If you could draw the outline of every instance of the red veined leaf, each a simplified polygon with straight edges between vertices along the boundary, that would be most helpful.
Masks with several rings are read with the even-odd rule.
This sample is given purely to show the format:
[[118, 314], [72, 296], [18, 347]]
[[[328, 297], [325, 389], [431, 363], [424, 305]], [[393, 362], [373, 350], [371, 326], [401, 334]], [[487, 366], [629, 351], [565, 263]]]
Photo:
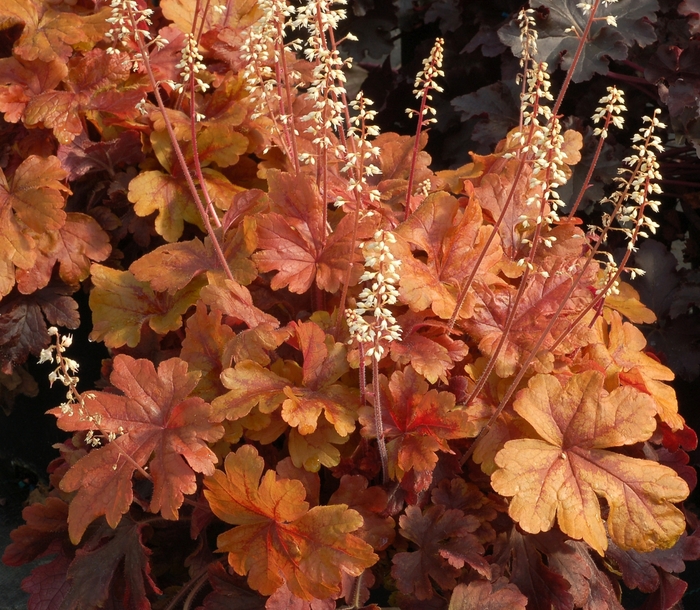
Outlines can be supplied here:
[[658, 547], [666, 548], [674, 544], [685, 528], [684, 515], [671, 503], [683, 501], [689, 493], [687, 484], [669, 468], [652, 461], [633, 458], [607, 449], [647, 440], [654, 431], [656, 410], [651, 397], [629, 387], [621, 387], [608, 394], [603, 388], [604, 376], [596, 370], [573, 375], [564, 387], [553, 375], [535, 375], [513, 404], [516, 412], [532, 425], [542, 439], [509, 440], [495, 458], [499, 469], [491, 477], [492, 487], [503, 496], [512, 497], [508, 513], [528, 533], [551, 530], [556, 516], [561, 530], [573, 538], [584, 540], [601, 554], [607, 547], [607, 537], [597, 496], [604, 496], [608, 504], [607, 533], [619, 546], [646, 552]]
[[[424, 379], [409, 366], [403, 371], [395, 371], [389, 381], [382, 375], [379, 380], [384, 429], [389, 457], [389, 471], [391, 476], [400, 481], [406, 472], [414, 469], [417, 475], [431, 472], [438, 461], [437, 451], [452, 452], [446, 440], [473, 437], [476, 433], [469, 424], [466, 412], [459, 408], [455, 408], [455, 395], [449, 392], [439, 392], [434, 389], [430, 390]], [[374, 409], [363, 406], [360, 410], [360, 423], [364, 426], [361, 432], [366, 437], [375, 437]]]
[[189, 396], [199, 381], [200, 372], [187, 370], [187, 363], [177, 357], [161, 362], [157, 371], [150, 361], [119, 354], [114, 359], [110, 383], [124, 394], [94, 392], [84, 397], [84, 410], [91, 415], [91, 420], [80, 415], [76, 406], [73, 413], [63, 411], [60, 407], [48, 411], [58, 418], [57, 425], [63, 430], [91, 430], [98, 434], [115, 434], [116, 438], [89, 453], [70, 468], [61, 481], [60, 488], [67, 492], [78, 491], [70, 505], [69, 530], [72, 541], [77, 544], [89, 524], [98, 516], [105, 515], [110, 527], [116, 527], [133, 502], [132, 476], [136, 470], [143, 472], [146, 465], [154, 486], [149, 508], [153, 512], [160, 512], [165, 519], [176, 519], [185, 495], [196, 492], [195, 472], [212, 474], [217, 457], [206, 444], [217, 440], [223, 435], [223, 427], [211, 422], [211, 406], [200, 398]]

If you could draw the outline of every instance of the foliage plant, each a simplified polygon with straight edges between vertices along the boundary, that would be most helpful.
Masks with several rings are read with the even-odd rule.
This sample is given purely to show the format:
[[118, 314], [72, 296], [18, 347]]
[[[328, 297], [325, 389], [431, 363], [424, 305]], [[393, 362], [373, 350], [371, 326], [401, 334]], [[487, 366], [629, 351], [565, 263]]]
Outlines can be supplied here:
[[[433, 171], [426, 147], [443, 84], [444, 39], [437, 38], [414, 81], [413, 134], [380, 133], [370, 98], [345, 90], [352, 61], [343, 48], [358, 41], [342, 29], [343, 3], [317, 0], [295, 5], [282, 0], [162, 0], [156, 8], [138, 0], [5, 0], [1, 6], [0, 111], [4, 113], [0, 183], [0, 354], [4, 394], [35, 393], [35, 382], [22, 366], [30, 355], [53, 364], [49, 380], [66, 386], [66, 402], [51, 410], [60, 429], [73, 433], [49, 468], [51, 488], [28, 508], [2, 560], [14, 566], [47, 556], [23, 583], [32, 609], [281, 608], [620, 609], [621, 585], [650, 594], [644, 607], [664, 610], [677, 604], [687, 585], [673, 574], [700, 554], [694, 516], [682, 507], [696, 481], [686, 453], [698, 440], [679, 414], [670, 369], [649, 353], [639, 325], [656, 319], [625, 279], [640, 274], [631, 257], [656, 224], [662, 122], [658, 110], [626, 119], [623, 91], [611, 85], [590, 122], [596, 145], [580, 188], [566, 202], [559, 195], [581, 163], [582, 134], [560, 121], [565, 92], [591, 61], [593, 44], [625, 20], [643, 19], [614, 2], [565, 3], [577, 43], [568, 50], [565, 78], [555, 94], [539, 45], [537, 14], [524, 8], [515, 17], [512, 43], [519, 62], [517, 125], [490, 151], [455, 169]], [[631, 150], [600, 207], [599, 225], [585, 228], [577, 214], [608, 138], [625, 120], [638, 122]], [[68, 330], [81, 325], [74, 293], [88, 293], [93, 339], [109, 348], [98, 387], [82, 390]]]

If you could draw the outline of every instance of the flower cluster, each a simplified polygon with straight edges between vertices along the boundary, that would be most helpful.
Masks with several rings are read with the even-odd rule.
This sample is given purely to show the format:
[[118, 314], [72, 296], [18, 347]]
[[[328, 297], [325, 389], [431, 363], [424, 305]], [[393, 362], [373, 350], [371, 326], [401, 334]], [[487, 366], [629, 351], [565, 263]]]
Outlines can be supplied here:
[[[360, 301], [354, 310], [350, 309], [346, 310], [346, 315], [352, 340], [373, 345], [366, 352], [367, 356], [380, 360], [386, 351], [382, 342], [401, 341], [401, 329], [388, 306], [396, 303], [399, 295], [396, 286], [399, 280], [398, 270], [402, 262], [395, 259], [388, 245], [396, 242], [396, 238], [391, 232], [384, 230], [377, 230], [372, 241], [361, 244], [365, 260], [366, 270], [359, 281], [372, 283], [363, 289], [359, 296]], [[374, 319], [370, 323], [363, 317], [367, 314], [372, 314]]]
[[[444, 72], [442, 68], [444, 53], [444, 39], [437, 38], [428, 57], [423, 60], [423, 70], [418, 72], [415, 79], [413, 92], [416, 98], [422, 98], [422, 102], [420, 112], [407, 107], [406, 112], [410, 117], [420, 115], [422, 127], [438, 121], [435, 117], [436, 113], [436, 109], [430, 106], [427, 102], [432, 100], [430, 89], [441, 93], [444, 89], [434, 81], [439, 76], [444, 78]], [[433, 116], [429, 118], [424, 118], [429, 114]]]
[[[347, 145], [338, 145], [339, 151], [345, 154], [345, 164], [340, 171], [349, 175], [348, 190], [359, 196], [366, 191], [370, 202], [377, 202], [381, 199], [379, 190], [367, 188], [367, 178], [381, 174], [379, 167], [371, 163], [371, 159], [380, 157], [380, 150], [367, 138], [379, 136], [379, 128], [371, 123], [376, 117], [376, 111], [367, 109], [373, 105], [373, 101], [365, 97], [363, 92], [359, 92], [355, 100], [350, 102], [350, 106], [356, 113], [351, 120], [351, 124], [346, 133]], [[345, 203], [342, 198], [338, 198], [334, 205], [339, 206]]]
[[616, 180], [620, 186], [616, 195], [624, 198], [616, 219], [622, 226], [621, 230], [628, 236], [628, 249], [635, 251], [638, 237], [648, 237], [647, 229], [654, 234], [659, 225], [644, 214], [647, 207], [657, 213], [660, 205], [656, 200], [649, 199], [649, 195], [662, 193], [661, 188], [656, 181], [662, 180], [655, 154], [664, 150], [659, 137], [654, 134], [654, 130], [666, 128], [658, 118], [660, 110], [656, 109], [651, 117], [645, 116], [642, 120], [648, 124], [633, 136], [633, 149], [637, 152], [622, 160], [628, 167], [619, 169], [620, 176]]
[[203, 57], [199, 50], [197, 41], [194, 35], [190, 33], [186, 37], [186, 42], [181, 52], [181, 60], [176, 66], [177, 69], [181, 69], [180, 76], [183, 82], [172, 85], [175, 92], [183, 92], [192, 78], [194, 81], [196, 91], [205, 92], [209, 89], [210, 85], [202, 80], [198, 75], [206, 70], [206, 66], [202, 63]]
[[[351, 67], [351, 58], [343, 59], [335, 45], [329, 45], [327, 33], [336, 29], [339, 22], [345, 18], [346, 10], [331, 7], [335, 4], [346, 4], [345, 0], [314, 0], [298, 9], [294, 26], [306, 28], [309, 32], [308, 45], [304, 52], [306, 59], [314, 64], [313, 79], [306, 92], [314, 101], [313, 109], [300, 120], [309, 124], [305, 131], [315, 136], [312, 141], [321, 149], [331, 149], [334, 145], [329, 136], [329, 131], [339, 131], [345, 120], [345, 105], [344, 101], [346, 76], [343, 69]], [[350, 39], [356, 40], [352, 35]]]
[[594, 124], [597, 124], [604, 120], [603, 127], [596, 127], [592, 134], [596, 136], [600, 135], [603, 140], [608, 136], [608, 128], [611, 122], [616, 127], [621, 129], [624, 124], [624, 119], [620, 114], [627, 110], [624, 101], [624, 96], [623, 91], [619, 90], [615, 86], [607, 87], [608, 94], [599, 100], [600, 105], [592, 117]]
[[[112, 26], [105, 36], [110, 41], [110, 45], [107, 49], [107, 54], [118, 54], [128, 49], [130, 42], [138, 40], [143, 44], [143, 48], [151, 46], [161, 49], [168, 44], [167, 40], [159, 35], [154, 38], [148, 29], [152, 24], [151, 17], [154, 11], [148, 8], [140, 9], [136, 0], [112, 0], [110, 6], [112, 15], [106, 21]], [[140, 68], [143, 58], [141, 52], [129, 53], [129, 57], [133, 64], [132, 67], [135, 72]]]
[[[99, 414], [92, 415], [86, 411], [84, 398], [77, 389], [79, 378], [77, 374], [79, 367], [78, 362], [64, 355], [65, 350], [72, 345], [72, 335], [66, 335], [62, 336], [56, 327], [49, 327], [48, 332], [49, 336], [54, 337], [54, 343], [40, 352], [39, 363], [50, 362], [56, 362], [56, 368], [48, 376], [51, 387], [55, 381], [59, 381], [68, 388], [65, 401], [60, 406], [62, 413], [73, 416], [77, 406], [79, 418], [90, 421], [99, 427], [100, 419]], [[85, 442], [96, 448], [102, 443], [91, 430], [86, 437]]]
[[537, 55], [537, 47], [538, 33], [536, 28], [536, 24], [534, 16], [534, 9], [528, 8], [522, 8], [519, 13], [517, 18], [520, 30], [520, 40], [522, 48], [520, 63], [521, 67], [525, 68], [529, 61]]

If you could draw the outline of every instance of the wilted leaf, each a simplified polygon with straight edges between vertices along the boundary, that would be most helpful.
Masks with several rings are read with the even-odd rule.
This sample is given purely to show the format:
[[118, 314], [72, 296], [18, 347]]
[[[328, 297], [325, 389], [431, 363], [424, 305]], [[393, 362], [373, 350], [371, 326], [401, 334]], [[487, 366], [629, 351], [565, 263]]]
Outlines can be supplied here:
[[604, 376], [595, 370], [573, 376], [564, 387], [553, 375], [535, 375], [513, 404], [516, 412], [529, 422], [543, 439], [524, 439], [508, 441], [495, 458], [500, 469], [491, 476], [492, 485], [498, 493], [512, 498], [508, 512], [526, 532], [535, 533], [551, 530], [556, 515], [561, 530], [573, 538], [584, 540], [601, 554], [607, 547], [607, 538], [597, 496], [603, 496], [608, 503], [607, 533], [621, 547], [645, 551], [672, 546], [685, 528], [684, 515], [671, 503], [683, 501], [688, 494], [688, 485], [669, 468], [648, 460], [638, 460], [606, 449], [647, 440], [654, 430], [656, 409], [650, 397], [629, 387], [618, 388], [609, 394], [603, 390]]
[[58, 426], [64, 430], [93, 430], [102, 434], [115, 433], [116, 439], [87, 454], [70, 468], [61, 481], [61, 489], [67, 492], [78, 491], [70, 505], [69, 530], [72, 541], [77, 544], [89, 524], [98, 516], [105, 515], [109, 525], [115, 528], [133, 501], [132, 476], [137, 469], [141, 471], [147, 466], [154, 486], [150, 504], [151, 512], [160, 512], [165, 519], [176, 519], [185, 495], [196, 492], [195, 472], [212, 474], [217, 458], [206, 444], [220, 439], [224, 431], [221, 426], [210, 422], [211, 406], [200, 398], [190, 396], [199, 379], [199, 372], [187, 372], [187, 363], [177, 358], [161, 362], [157, 371], [150, 361], [120, 354], [115, 357], [110, 382], [124, 394], [93, 392], [85, 396], [85, 411], [98, 420], [100, 425], [81, 416], [76, 406], [74, 415], [64, 413], [60, 407], [49, 411], [58, 417]]
[[269, 469], [261, 479], [265, 464], [253, 446], [246, 445], [226, 457], [225, 472], [217, 471], [205, 480], [205, 495], [214, 513], [224, 521], [238, 526], [218, 536], [218, 549], [228, 553], [229, 563], [239, 575], [248, 574], [249, 586], [268, 596], [285, 583], [293, 594], [305, 600], [324, 599], [340, 592], [341, 574], [345, 572], [356, 576], [376, 562], [377, 558], [369, 545], [351, 533], [361, 527], [362, 519], [359, 514], [343, 505], [309, 507], [304, 500], [305, 491], [300, 481], [279, 478]]

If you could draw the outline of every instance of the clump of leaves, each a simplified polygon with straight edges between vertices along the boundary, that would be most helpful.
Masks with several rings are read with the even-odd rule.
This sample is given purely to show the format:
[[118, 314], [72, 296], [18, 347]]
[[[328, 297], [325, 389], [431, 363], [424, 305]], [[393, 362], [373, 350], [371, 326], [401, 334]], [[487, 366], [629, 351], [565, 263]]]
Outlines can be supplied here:
[[[631, 35], [611, 31], [615, 7], [568, 5], [540, 36], [555, 39], [562, 20], [571, 17], [584, 34], [560, 42], [573, 57], [557, 100], [537, 46], [537, 18], [523, 9], [516, 34], [522, 70], [515, 128], [488, 153], [457, 169], [435, 172], [425, 149], [443, 74], [443, 39], [436, 41], [415, 81], [414, 135], [380, 134], [370, 99], [347, 97], [342, 37], [334, 32], [345, 10], [321, 0], [294, 7], [281, 0], [204, 4], [188, 0], [162, 0], [156, 10], [137, 0], [117, 0], [98, 12], [90, 2], [51, 4], [33, 0], [0, 8], [9, 56], [0, 60], [0, 126], [8, 142], [0, 173], [2, 382], [11, 392], [34, 391], [21, 367], [31, 354], [57, 363], [50, 379], [68, 386], [68, 400], [50, 411], [71, 435], [50, 467], [51, 488], [41, 502], [29, 506], [2, 559], [12, 566], [50, 555], [24, 582], [32, 608], [285, 608], [433, 607], [438, 608], [620, 608], [620, 582], [654, 595], [651, 607], [666, 608], [687, 586], [672, 575], [700, 553], [681, 506], [696, 482], [686, 454], [698, 441], [679, 414], [670, 370], [649, 354], [637, 324], [656, 319], [621, 274], [639, 274], [629, 258], [655, 224], [660, 121], [656, 112], [645, 118], [613, 191], [604, 200], [601, 226], [584, 233], [575, 215], [612, 129], [622, 124], [622, 93], [611, 87], [595, 117], [596, 146], [582, 188], [566, 206], [559, 195], [581, 162], [582, 135], [558, 121], [565, 90], [601, 63], [595, 44], [627, 45], [648, 41], [648, 26]], [[80, 325], [73, 292], [88, 290], [94, 339], [109, 349], [99, 390], [78, 391], [78, 363], [66, 355], [71, 342], [55, 328]], [[652, 22], [649, 2], [622, 25]], [[619, 237], [625, 252], [616, 259], [605, 244]]]

